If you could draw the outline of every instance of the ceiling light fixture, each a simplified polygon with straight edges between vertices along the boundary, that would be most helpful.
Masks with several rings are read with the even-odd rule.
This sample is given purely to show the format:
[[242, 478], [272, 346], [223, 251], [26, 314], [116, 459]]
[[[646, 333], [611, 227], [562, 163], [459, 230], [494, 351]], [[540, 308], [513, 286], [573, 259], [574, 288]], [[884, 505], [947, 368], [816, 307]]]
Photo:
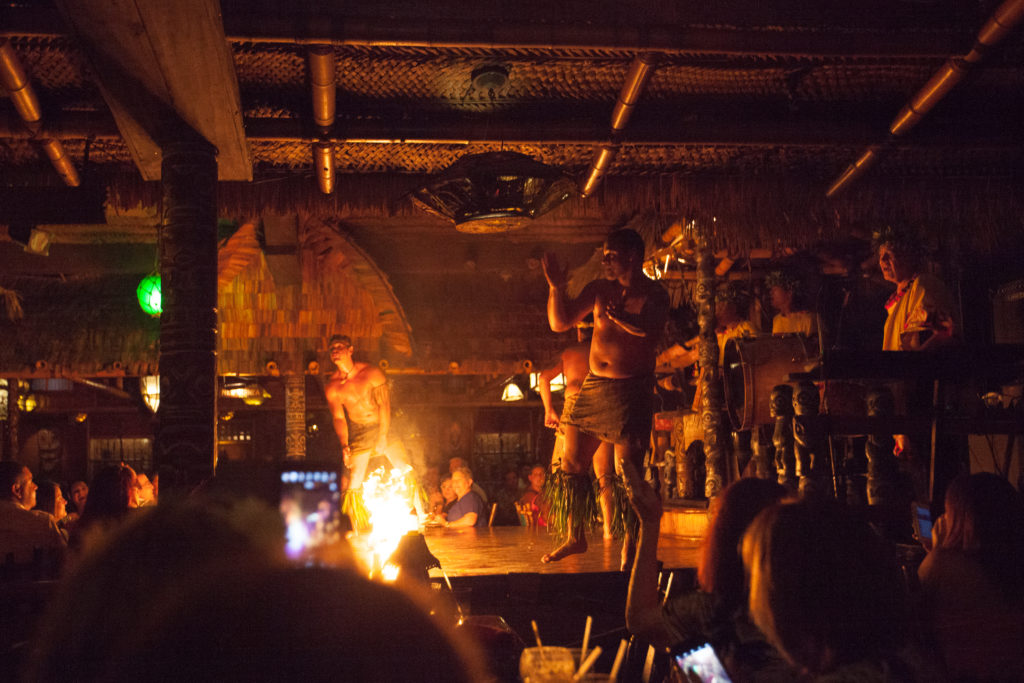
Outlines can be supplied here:
[[141, 280], [137, 288], [136, 292], [139, 304], [143, 311], [149, 315], [155, 317], [159, 317], [162, 311], [161, 276], [155, 272], [148, 275]]
[[524, 393], [512, 377], [510, 378], [504, 386], [501, 398], [502, 401], [509, 402], [523, 400], [525, 397]]
[[515, 152], [490, 152], [465, 156], [408, 195], [419, 208], [453, 222], [457, 230], [468, 233], [498, 233], [523, 228], [535, 218], [551, 210], [578, 192], [575, 181], [562, 171]]

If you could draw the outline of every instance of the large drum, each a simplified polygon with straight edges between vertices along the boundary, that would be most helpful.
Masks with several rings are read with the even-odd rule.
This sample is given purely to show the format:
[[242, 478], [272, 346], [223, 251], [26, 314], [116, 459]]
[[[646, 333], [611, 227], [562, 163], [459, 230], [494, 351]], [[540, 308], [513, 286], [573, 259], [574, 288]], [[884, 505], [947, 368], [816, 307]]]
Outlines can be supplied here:
[[817, 340], [799, 335], [777, 335], [752, 338], [732, 338], [726, 343], [723, 366], [723, 377], [727, 409], [734, 430], [749, 430], [756, 425], [767, 424], [773, 421], [770, 414], [770, 393], [776, 385], [786, 383], [785, 375], [809, 371], [817, 359]]

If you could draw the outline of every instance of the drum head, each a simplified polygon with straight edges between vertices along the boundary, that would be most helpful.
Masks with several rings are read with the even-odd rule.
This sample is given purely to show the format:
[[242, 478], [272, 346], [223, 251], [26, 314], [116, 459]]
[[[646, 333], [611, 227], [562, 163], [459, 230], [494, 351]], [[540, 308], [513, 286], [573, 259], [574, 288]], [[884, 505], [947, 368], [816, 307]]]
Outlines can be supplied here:
[[734, 430], [740, 431], [752, 429], [756, 425], [771, 423], [770, 406], [771, 391], [777, 384], [786, 384], [786, 376], [791, 373], [804, 372], [808, 363], [814, 356], [810, 350], [813, 346], [806, 337], [794, 334], [730, 339], [726, 344], [723, 359], [723, 379], [727, 411]]

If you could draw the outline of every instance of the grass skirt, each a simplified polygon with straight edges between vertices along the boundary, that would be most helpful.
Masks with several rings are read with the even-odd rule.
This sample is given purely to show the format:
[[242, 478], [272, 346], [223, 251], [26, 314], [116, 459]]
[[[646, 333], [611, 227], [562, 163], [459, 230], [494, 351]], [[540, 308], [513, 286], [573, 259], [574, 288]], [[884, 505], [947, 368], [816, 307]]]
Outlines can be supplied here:
[[[551, 532], [562, 538], [577, 538], [589, 528], [599, 523], [600, 508], [598, 504], [599, 485], [589, 473], [571, 474], [560, 470], [552, 474], [546, 482], [542, 496], [549, 506], [548, 526]], [[614, 488], [611, 528], [613, 535], [619, 539], [628, 528], [635, 530], [637, 520], [627, 498], [622, 480], [616, 475], [608, 485]]]

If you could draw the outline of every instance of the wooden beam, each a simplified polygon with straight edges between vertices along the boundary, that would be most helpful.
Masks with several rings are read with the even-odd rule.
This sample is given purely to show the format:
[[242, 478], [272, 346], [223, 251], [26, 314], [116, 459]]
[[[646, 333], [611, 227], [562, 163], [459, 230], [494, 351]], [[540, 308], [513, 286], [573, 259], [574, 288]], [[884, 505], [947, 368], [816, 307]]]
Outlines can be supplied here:
[[[381, 120], [340, 121], [333, 135], [319, 136], [303, 121], [290, 119], [245, 118], [244, 125], [250, 141], [302, 142], [326, 141], [336, 144], [468, 144], [472, 143], [601, 145], [607, 141], [607, 126], [601, 121], [512, 119], [494, 117], [486, 122], [442, 121], [415, 123]], [[860, 119], [825, 120], [817, 117], [791, 116], [783, 120], [761, 119], [754, 122], [728, 118], [689, 120], [668, 124], [637, 120], [623, 143], [656, 147], [710, 145], [768, 147], [862, 146], [876, 140], [881, 129]], [[983, 118], [970, 121], [950, 121], [947, 126], [937, 119], [927, 130], [916, 131], [914, 137], [898, 144], [896, 148], [1002, 148], [1019, 145], [1024, 136], [1024, 128], [1019, 122]], [[38, 135], [61, 139], [114, 139], [122, 137], [112, 117], [89, 113], [67, 112], [46, 118], [39, 133], [28, 132], [13, 113], [0, 112], [0, 139], [31, 139]]]
[[478, 19], [447, 16], [440, 11], [429, 17], [341, 16], [315, 26], [296, 22], [295, 18], [270, 17], [241, 12], [225, 13], [225, 30], [232, 41], [325, 44], [368, 47], [392, 47], [506, 50], [529, 49], [591, 51], [653, 51], [668, 54], [695, 54], [740, 56], [763, 55], [806, 57], [839, 56], [884, 57], [945, 57], [970, 45], [970, 32], [959, 27], [931, 32], [862, 30], [820, 27], [815, 30], [800, 30], [808, 27], [795, 25], [793, 30], [771, 30], [756, 26], [710, 27], [685, 23], [677, 19], [662, 24], [647, 11], [619, 22], [591, 13], [587, 22], [534, 23], [508, 17], [485, 23]]
[[161, 172], [161, 143], [169, 139], [179, 139], [182, 125], [191, 128], [217, 148], [219, 180], [252, 180], [252, 168], [241, 115], [241, 103], [232, 55], [224, 35], [217, 0], [182, 0], [138, 3], [131, 0], [58, 0], [58, 5], [80, 41], [96, 73], [97, 82], [144, 179], [158, 180]]
[[[835, 56], [942, 58], [968, 49], [985, 16], [965, 16], [963, 9], [928, 6], [926, 14], [905, 3], [790, 3], [675, 3], [621, 2], [597, 10], [592, 3], [579, 2], [575, 13], [563, 3], [532, 3], [529, 12], [521, 10], [514, 16], [499, 3], [469, 3], [458, 0], [434, 0], [426, 13], [423, 5], [392, 3], [377, 12], [359, 5], [358, 13], [320, 4], [315, 11], [289, 3], [287, 10], [254, 11], [252, 2], [234, 3], [223, 1], [225, 32], [232, 42], [324, 43], [369, 47], [427, 47], [437, 49], [501, 49], [526, 48], [579, 51], [622, 51], [649, 50], [684, 55]], [[57, 15], [44, 7], [2, 7], [0, 35], [51, 37], [67, 31]]]
[[51, 244], [48, 256], [39, 256], [25, 253], [18, 244], [0, 242], [0, 268], [5, 276], [60, 277], [81, 275], [96, 276], [115, 274], [145, 274], [153, 269], [155, 261], [155, 242], [150, 244], [99, 244], [89, 245]]

